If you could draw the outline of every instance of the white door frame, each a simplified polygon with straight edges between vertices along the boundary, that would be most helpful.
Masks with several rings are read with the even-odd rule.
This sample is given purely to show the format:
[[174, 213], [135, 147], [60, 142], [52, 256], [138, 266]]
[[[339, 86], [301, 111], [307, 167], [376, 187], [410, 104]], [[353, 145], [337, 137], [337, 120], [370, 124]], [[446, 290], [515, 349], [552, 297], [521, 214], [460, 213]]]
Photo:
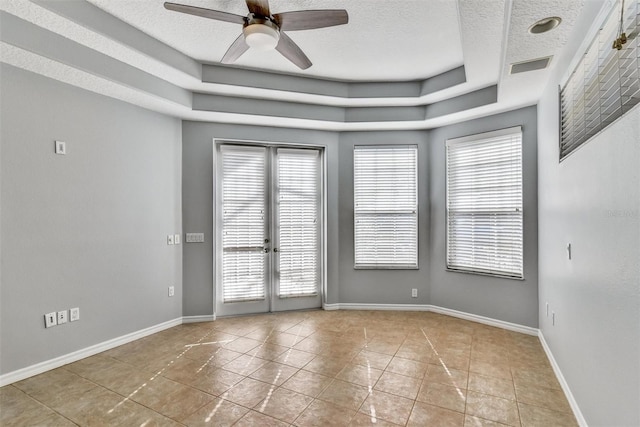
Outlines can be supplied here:
[[[221, 258], [218, 254], [218, 250], [221, 246], [221, 219], [218, 214], [218, 207], [222, 202], [221, 194], [218, 183], [218, 146], [224, 144], [231, 144], [266, 147], [270, 149], [283, 148], [299, 148], [316, 149], [320, 151], [321, 195], [321, 218], [320, 259], [321, 263], [320, 272], [320, 282], [319, 289], [321, 307], [326, 303], [327, 277], [326, 254], [327, 246], [327, 180], [326, 145], [297, 143], [221, 138], [213, 138], [212, 147], [213, 156], [212, 161], [213, 170], [212, 177], [213, 188], [212, 225], [212, 251], [214, 271], [213, 276], [213, 319], [221, 316], [218, 312], [218, 285], [222, 279], [222, 267]], [[272, 311], [272, 299], [271, 290], [267, 288], [268, 312]], [[245, 314], [264, 312], [247, 310]], [[294, 302], [292, 310], [296, 309]]]

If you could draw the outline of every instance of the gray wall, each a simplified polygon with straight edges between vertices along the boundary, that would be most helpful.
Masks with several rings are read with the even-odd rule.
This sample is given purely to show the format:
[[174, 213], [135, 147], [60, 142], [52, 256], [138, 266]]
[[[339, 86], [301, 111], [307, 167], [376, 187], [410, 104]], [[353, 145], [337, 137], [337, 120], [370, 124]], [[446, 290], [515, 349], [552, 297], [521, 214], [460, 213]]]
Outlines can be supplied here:
[[[428, 196], [429, 188], [427, 173], [429, 169], [427, 135], [426, 131], [398, 131], [396, 132], [365, 132], [343, 133], [340, 138], [340, 154], [339, 158], [340, 190], [339, 197], [340, 215], [340, 280], [339, 303], [413, 304], [429, 304], [429, 225]], [[354, 145], [379, 145], [401, 144], [414, 144], [418, 146], [418, 199], [419, 203], [418, 218], [419, 270], [354, 270], [354, 205], [353, 182], [353, 153]], [[418, 298], [411, 298], [411, 288], [418, 288]]]
[[328, 171], [327, 178], [327, 278], [329, 303], [337, 302], [339, 281], [338, 274], [338, 192], [339, 178], [337, 173], [338, 153], [337, 147], [338, 137], [336, 133], [249, 126], [228, 125], [197, 122], [183, 122], [183, 224], [185, 233], [200, 232], [205, 234], [205, 243], [185, 243], [184, 252], [183, 276], [185, 291], [183, 310], [183, 316], [213, 315], [214, 299], [213, 280], [214, 276], [213, 219], [213, 139], [238, 139], [239, 140], [322, 145], [326, 147], [325, 153]]
[[[539, 104], [539, 222], [540, 328], [589, 426], [640, 426], [640, 288], [640, 106], [603, 131], [559, 164], [558, 147], [558, 103], [557, 84], [560, 80], [557, 72]], [[556, 314], [555, 327], [546, 315], [546, 302]], [[566, 247], [569, 242], [572, 246], [572, 260], [568, 259]]]
[[[165, 235], [181, 231], [181, 121], [73, 87], [2, 64], [1, 69], [1, 161], [2, 179], [0, 196], [2, 211], [0, 226], [1, 239], [0, 340], [2, 354], [0, 372], [6, 373], [182, 316], [182, 246], [167, 246]], [[80, 321], [44, 329], [43, 313], [80, 307]], [[66, 141], [67, 155], [54, 155], [55, 139]], [[176, 286], [176, 297], [167, 297], [168, 285]]]
[[[328, 222], [327, 303], [404, 304], [431, 304], [537, 328], [537, 279], [536, 108], [530, 107], [431, 131], [417, 131], [336, 133], [190, 122], [183, 123], [183, 223], [185, 232], [204, 232], [205, 244], [186, 244], [184, 248], [184, 301], [183, 312], [185, 316], [209, 315], [213, 313], [213, 285], [214, 270], [213, 255], [212, 192], [213, 178], [213, 138], [321, 144], [327, 146], [328, 192]], [[444, 210], [444, 139], [508, 127], [523, 125], [524, 151], [525, 232], [525, 281], [490, 278], [445, 271], [444, 244], [445, 223]], [[353, 148], [354, 144], [417, 144], [419, 148], [419, 270], [354, 270], [353, 197]], [[418, 288], [418, 298], [411, 298], [411, 288]]]
[[[536, 150], [537, 136], [536, 107], [530, 107], [433, 130], [429, 133], [430, 161], [429, 177], [430, 189], [430, 216], [431, 220], [430, 235], [430, 304], [532, 327], [538, 327], [537, 294], [538, 279], [537, 274], [537, 154]], [[522, 125], [523, 139], [523, 192], [524, 226], [524, 280], [501, 279], [492, 277], [446, 271], [446, 222], [445, 143], [447, 139], [511, 127]]]

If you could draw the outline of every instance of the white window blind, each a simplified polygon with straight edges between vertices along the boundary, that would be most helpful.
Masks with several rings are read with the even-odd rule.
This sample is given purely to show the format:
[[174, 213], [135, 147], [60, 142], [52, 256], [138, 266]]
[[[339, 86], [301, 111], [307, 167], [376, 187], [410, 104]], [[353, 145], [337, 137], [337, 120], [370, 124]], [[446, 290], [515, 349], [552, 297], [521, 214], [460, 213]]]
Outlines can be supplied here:
[[417, 233], [418, 202], [417, 195], [417, 145], [398, 145], [396, 146], [355, 146], [354, 151], [354, 211], [355, 245], [355, 268], [418, 268]]
[[447, 269], [519, 278], [523, 278], [522, 143], [522, 133], [519, 127], [462, 138], [447, 140], [446, 147], [447, 231]]
[[223, 234], [222, 239], [223, 250], [222, 273], [223, 300], [225, 303], [242, 301], [261, 300], [265, 299], [265, 257], [263, 252], [266, 224], [265, 216], [266, 194], [266, 150], [261, 147], [246, 147], [225, 145], [221, 147], [222, 167]]
[[318, 150], [292, 149], [277, 149], [277, 210], [278, 245], [279, 297], [309, 296], [318, 294], [319, 274], [319, 247], [320, 229], [319, 212], [321, 188]]
[[636, 36], [640, 30], [640, 0], [625, 0], [623, 30], [628, 35], [628, 40], [621, 50], [612, 49], [612, 43], [617, 37], [620, 24], [621, 2], [617, 2], [593, 41], [560, 92], [561, 126], [560, 149], [560, 160], [562, 160], [600, 131], [640, 102], [640, 38]]

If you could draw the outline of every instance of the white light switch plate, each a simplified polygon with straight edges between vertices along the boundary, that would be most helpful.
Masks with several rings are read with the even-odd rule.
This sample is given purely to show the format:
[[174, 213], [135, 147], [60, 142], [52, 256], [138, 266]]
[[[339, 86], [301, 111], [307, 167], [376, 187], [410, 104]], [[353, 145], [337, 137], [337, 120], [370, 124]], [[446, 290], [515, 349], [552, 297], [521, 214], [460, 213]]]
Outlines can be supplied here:
[[70, 311], [70, 320], [71, 322], [79, 320], [80, 315], [79, 312], [79, 308], [71, 308]]
[[66, 143], [62, 141], [55, 141], [55, 153], [61, 155], [65, 155], [66, 153]]
[[204, 242], [204, 233], [187, 233], [186, 236], [186, 243], [200, 243]]
[[67, 323], [68, 319], [68, 311], [66, 310], [62, 310], [64, 311], [59, 311], [57, 314], [57, 321], [58, 325], [62, 324]]
[[180, 243], [180, 234], [175, 234], [174, 237], [174, 243], [175, 245], [179, 245]]
[[172, 234], [173, 235], [168, 235], [167, 238], [167, 245], [174, 245], [174, 235]]

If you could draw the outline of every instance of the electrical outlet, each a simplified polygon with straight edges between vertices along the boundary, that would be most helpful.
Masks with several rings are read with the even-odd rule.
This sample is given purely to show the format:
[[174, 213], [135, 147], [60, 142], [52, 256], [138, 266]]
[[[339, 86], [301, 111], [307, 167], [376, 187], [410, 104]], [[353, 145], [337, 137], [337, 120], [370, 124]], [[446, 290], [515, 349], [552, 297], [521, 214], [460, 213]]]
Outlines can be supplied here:
[[79, 312], [79, 308], [71, 308], [70, 311], [70, 320], [71, 322], [79, 320], [80, 316]]
[[174, 286], [169, 286], [168, 289], [168, 295], [169, 297], [173, 297], [175, 293], [175, 289]]
[[174, 245], [174, 235], [172, 234], [173, 235], [168, 235], [167, 238], [167, 245]]
[[180, 243], [180, 234], [175, 234], [174, 237], [174, 243], [175, 245], [179, 245]]
[[417, 298], [418, 294], [418, 290], [415, 288], [413, 288], [412, 291], [412, 298]]
[[51, 312], [53, 313], [49, 313], [45, 314], [45, 327], [48, 328], [52, 327], [57, 325], [57, 317], [56, 312]]
[[66, 310], [62, 310], [64, 311], [59, 311], [57, 314], [57, 321], [58, 325], [62, 324], [67, 323], [68, 319], [68, 311]]

